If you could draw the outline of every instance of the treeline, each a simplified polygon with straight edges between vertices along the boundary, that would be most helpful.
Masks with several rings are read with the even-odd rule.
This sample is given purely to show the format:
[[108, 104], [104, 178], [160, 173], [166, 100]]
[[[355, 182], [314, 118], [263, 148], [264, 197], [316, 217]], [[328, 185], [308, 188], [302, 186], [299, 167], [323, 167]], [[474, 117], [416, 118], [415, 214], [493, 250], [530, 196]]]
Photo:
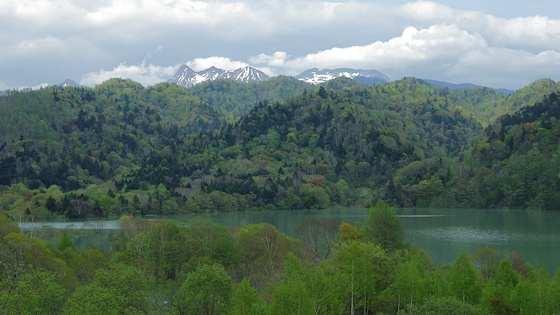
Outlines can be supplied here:
[[387, 204], [380, 202], [371, 210], [367, 220], [361, 227], [334, 220], [307, 221], [297, 228], [297, 238], [288, 237], [266, 223], [229, 228], [207, 221], [195, 221], [180, 225], [174, 222], [154, 221], [124, 216], [118, 222], [119, 227], [113, 237], [110, 252], [103, 252], [93, 249], [77, 250], [67, 234], [63, 234], [57, 246], [49, 245], [36, 238], [30, 238], [21, 233], [14, 222], [2, 216], [0, 222], [0, 305], [4, 314], [357, 314], [555, 314], [560, 308], [560, 279], [558, 271], [551, 277], [544, 269], [536, 270], [515, 253], [500, 252], [489, 248], [480, 249], [471, 256], [464, 252], [450, 265], [436, 266], [423, 250], [411, 244], [405, 244], [402, 225], [395, 213]]
[[166, 82], [146, 89], [131, 80], [111, 79], [94, 88], [50, 87], [33, 91], [6, 91], [0, 97], [0, 209], [16, 219], [47, 219], [54, 216], [76, 218], [129, 214], [137, 215], [237, 210], [323, 208], [335, 205], [368, 207], [380, 200], [402, 207], [518, 208], [556, 210], [560, 200], [558, 172], [557, 99], [558, 84], [550, 80], [540, 80], [512, 95], [505, 95], [488, 88], [458, 89], [435, 87], [413, 77], [385, 84], [366, 86], [344, 78], [333, 80], [316, 87], [288, 78], [280, 77], [265, 83], [242, 84], [225, 80], [208, 82], [190, 90]]

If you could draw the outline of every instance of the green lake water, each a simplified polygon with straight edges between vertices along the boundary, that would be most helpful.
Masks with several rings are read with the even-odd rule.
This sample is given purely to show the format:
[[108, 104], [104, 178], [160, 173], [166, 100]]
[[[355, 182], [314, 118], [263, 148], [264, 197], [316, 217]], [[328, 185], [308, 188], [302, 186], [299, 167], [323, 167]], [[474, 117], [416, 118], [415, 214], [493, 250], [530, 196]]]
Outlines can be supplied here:
[[[470, 254], [480, 248], [486, 247], [517, 252], [536, 268], [543, 266], [551, 272], [560, 266], [560, 212], [542, 212], [507, 210], [452, 209], [396, 209], [397, 214], [401, 219], [405, 228], [407, 242], [416, 244], [426, 250], [436, 264], [452, 263], [463, 250]], [[361, 208], [332, 208], [321, 210], [297, 210], [246, 212], [176, 215], [150, 219], [160, 219], [187, 222], [196, 218], [209, 220], [232, 227], [248, 224], [267, 222], [288, 235], [294, 236], [296, 228], [305, 221], [319, 219], [337, 219], [359, 225], [366, 221], [369, 209]], [[24, 230], [39, 226], [47, 226], [55, 230], [66, 229], [72, 237], [76, 245], [80, 248], [94, 247], [108, 250], [110, 234], [116, 226], [115, 221], [89, 222], [59, 222], [37, 223], [33, 226], [21, 225]], [[46, 241], [57, 242], [57, 234], [51, 232], [44, 235]]]

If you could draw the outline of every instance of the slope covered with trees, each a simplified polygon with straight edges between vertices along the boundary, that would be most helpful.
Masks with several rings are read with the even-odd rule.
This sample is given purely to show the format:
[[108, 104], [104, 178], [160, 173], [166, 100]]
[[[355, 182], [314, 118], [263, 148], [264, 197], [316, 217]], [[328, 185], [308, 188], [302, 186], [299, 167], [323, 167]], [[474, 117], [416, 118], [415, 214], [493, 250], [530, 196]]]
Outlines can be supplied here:
[[[51, 87], [35, 91], [7, 91], [0, 98], [0, 183], [3, 187], [16, 185], [26, 190], [44, 189], [51, 187], [53, 191], [71, 193], [65, 195], [58, 193], [54, 197], [59, 204], [55, 207], [51, 202], [49, 211], [62, 214], [70, 208], [70, 203], [87, 204], [90, 211], [95, 206], [98, 212], [93, 215], [104, 215], [98, 204], [101, 192], [90, 203], [80, 189], [95, 186], [107, 196], [106, 184], [127, 173], [153, 151], [163, 152], [169, 149], [169, 145], [195, 134], [216, 131], [225, 124], [225, 120], [213, 109], [196, 98], [188, 95], [184, 89], [172, 84], [160, 84], [147, 89], [129, 80], [111, 79], [93, 89]], [[29, 208], [35, 208], [38, 204], [46, 206], [46, 197], [39, 201], [35, 200]], [[80, 213], [65, 213], [70, 217], [84, 215]]]
[[[541, 80], [511, 95], [504, 95], [488, 88], [454, 89], [432, 86], [419, 79], [407, 78], [386, 84], [366, 86], [342, 77], [314, 87], [290, 78], [280, 77], [267, 82], [244, 85], [226, 80], [204, 83], [191, 90], [165, 83], [146, 88], [131, 80], [112, 79], [94, 88], [50, 87], [33, 91], [4, 91], [0, 97], [0, 208], [17, 219], [44, 219], [54, 216], [74, 218], [129, 214], [157, 214], [208, 211], [232, 211], [267, 208], [276, 209], [322, 208], [334, 205], [371, 205], [381, 198], [397, 206], [496, 207], [557, 209], [558, 164], [557, 94], [548, 94], [559, 86], [552, 80]], [[499, 118], [501, 112], [510, 112]]]
[[317, 88], [314, 85], [300, 81], [292, 77], [282, 76], [277, 76], [265, 81], [244, 83], [232, 80], [210, 80], [196, 85], [188, 89], [188, 93], [199, 98], [203, 102], [210, 105], [220, 113], [224, 115], [229, 122], [234, 122], [247, 114], [256, 106], [260, 103], [275, 102], [280, 102], [294, 96], [302, 94], [306, 90], [313, 90]]
[[[514, 113], [502, 116], [494, 123], [486, 128], [477, 144], [465, 152], [458, 165], [462, 168], [463, 176], [454, 186], [462, 191], [463, 196], [459, 198], [454, 194], [450, 199], [461, 202], [461, 206], [484, 208], [493, 207], [524, 208], [540, 210], [545, 209], [549, 210], [558, 209], [560, 198], [559, 190], [560, 184], [560, 102], [556, 93], [551, 93], [532, 106], [525, 107]], [[448, 190], [449, 195], [458, 190]]]

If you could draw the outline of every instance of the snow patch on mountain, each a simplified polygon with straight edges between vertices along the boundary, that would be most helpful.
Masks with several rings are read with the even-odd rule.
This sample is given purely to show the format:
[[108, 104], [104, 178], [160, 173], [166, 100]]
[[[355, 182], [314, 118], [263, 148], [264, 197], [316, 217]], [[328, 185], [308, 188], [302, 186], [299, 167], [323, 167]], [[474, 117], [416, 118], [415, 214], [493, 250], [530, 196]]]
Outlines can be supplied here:
[[70, 79], [66, 79], [66, 80], [58, 85], [61, 87], [74, 87], [76, 88], [81, 87], [83, 86]]
[[294, 78], [312, 84], [318, 84], [340, 77], [345, 77], [350, 78], [356, 81], [368, 84], [375, 84], [389, 82], [391, 81], [387, 76], [380, 72], [375, 70], [362, 70], [346, 68], [332, 69], [320, 69], [314, 68], [305, 71]]

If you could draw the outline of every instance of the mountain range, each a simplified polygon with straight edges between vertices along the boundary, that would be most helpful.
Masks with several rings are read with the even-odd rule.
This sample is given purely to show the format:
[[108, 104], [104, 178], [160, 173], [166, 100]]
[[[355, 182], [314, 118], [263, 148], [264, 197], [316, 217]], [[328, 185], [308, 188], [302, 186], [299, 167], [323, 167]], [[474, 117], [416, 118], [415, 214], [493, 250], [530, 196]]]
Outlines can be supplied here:
[[185, 87], [190, 87], [202, 82], [220, 79], [230, 79], [244, 83], [265, 81], [269, 79], [268, 75], [261, 71], [250, 67], [245, 67], [233, 70], [225, 70], [217, 68], [213, 66], [205, 70], [199, 71], [195, 71], [186, 65], [183, 65], [172, 78], [167, 81], [167, 82], [176, 84]]
[[[249, 66], [244, 67], [232, 70], [225, 70], [213, 66], [207, 69], [200, 71], [195, 71], [187, 65], [183, 65], [179, 69], [167, 82], [171, 83], [184, 87], [192, 87], [203, 82], [212, 81], [220, 79], [228, 79], [243, 83], [268, 81], [271, 78], [264, 72]], [[292, 77], [300, 81], [315, 85], [321, 84], [334, 79], [342, 77], [351, 79], [356, 82], [368, 85], [373, 85], [392, 82], [390, 78], [381, 72], [374, 70], [367, 70], [347, 68], [325, 69], [312, 68]], [[459, 89], [470, 89], [480, 86], [472, 83], [462, 83], [458, 84], [429, 79], [424, 79], [424, 81], [434, 86], [445, 87], [452, 90]], [[71, 79], [67, 79], [58, 85], [62, 87], [83, 87]], [[516, 91], [496, 87], [495, 91], [502, 94], [511, 95]]]
[[[214, 66], [202, 71], [195, 71], [187, 65], [183, 65], [172, 78], [167, 81], [184, 87], [191, 87], [202, 82], [219, 79], [230, 79], [244, 83], [253, 82], [260, 82], [268, 80], [270, 77], [261, 71], [251, 67], [245, 67], [233, 70], [225, 70], [214, 67]], [[293, 77], [301, 81], [313, 84], [319, 84], [340, 77], [346, 77], [368, 85], [382, 83], [386, 83], [391, 81], [387, 76], [376, 70], [362, 70], [346, 68], [332, 69], [320, 69], [314, 68], [305, 71]]]
[[[267, 81], [271, 78], [262, 71], [248, 66], [232, 70], [224, 70], [213, 66], [205, 70], [199, 71], [195, 71], [187, 65], [183, 65], [172, 78], [167, 81], [184, 87], [191, 87], [203, 82], [221, 79], [229, 79], [243, 83]], [[390, 78], [379, 71], [347, 68], [325, 69], [312, 68], [305, 71], [300, 74], [292, 77], [300, 81], [316, 85], [341, 77], [349, 78], [357, 82], [372, 85], [391, 82]], [[469, 89], [479, 86], [471, 83], [465, 83], [457, 84], [428, 79], [423, 80], [435, 86], [439, 86], [446, 87], [450, 89]], [[495, 89], [497, 92], [509, 95], [515, 91], [504, 89]]]

